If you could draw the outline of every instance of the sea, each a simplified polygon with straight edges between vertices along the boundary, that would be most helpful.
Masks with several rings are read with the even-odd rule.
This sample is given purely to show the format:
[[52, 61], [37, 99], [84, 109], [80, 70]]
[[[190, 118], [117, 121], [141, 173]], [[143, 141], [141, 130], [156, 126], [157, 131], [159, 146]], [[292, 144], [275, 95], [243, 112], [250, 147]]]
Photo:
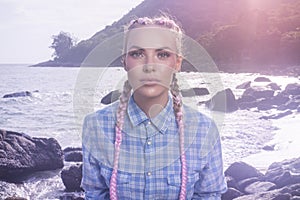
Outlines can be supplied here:
[[[67, 147], [81, 147], [81, 131], [82, 121], [85, 115], [107, 106], [100, 103], [101, 99], [111, 91], [122, 88], [122, 84], [126, 78], [126, 72], [120, 67], [101, 68], [75, 67], [30, 67], [24, 64], [0, 64], [0, 129], [25, 133], [33, 137], [51, 137], [56, 139], [63, 149]], [[300, 127], [300, 116], [295, 110], [292, 114], [281, 119], [273, 120], [263, 120], [258, 118], [280, 112], [276, 110], [261, 111], [256, 109], [244, 110], [239, 110], [229, 113], [211, 111], [200, 103], [209, 99], [217, 92], [223, 89], [230, 88], [233, 92], [236, 98], [240, 97], [244, 90], [235, 87], [250, 80], [252, 85], [262, 86], [267, 83], [253, 81], [256, 77], [263, 76], [269, 78], [272, 82], [277, 83], [283, 91], [288, 83], [300, 83], [299, 77], [263, 75], [258, 73], [229, 73], [179, 72], [178, 77], [181, 88], [186, 89], [196, 87], [207, 88], [211, 94], [197, 97], [184, 97], [183, 102], [214, 119], [218, 127], [222, 141], [222, 146], [224, 165], [224, 170], [233, 162], [244, 161], [264, 172], [271, 163], [300, 156], [300, 135], [298, 131]], [[24, 183], [16, 184], [0, 181], [0, 199], [15, 196], [30, 199], [58, 199], [61, 195], [66, 193], [60, 175], [60, 170], [40, 172], [28, 177]], [[28, 90], [33, 95], [24, 97], [12, 98], [2, 98], [4, 95]], [[273, 145], [275, 150], [271, 151], [262, 150], [265, 145]], [[65, 163], [66, 167], [74, 163]]]

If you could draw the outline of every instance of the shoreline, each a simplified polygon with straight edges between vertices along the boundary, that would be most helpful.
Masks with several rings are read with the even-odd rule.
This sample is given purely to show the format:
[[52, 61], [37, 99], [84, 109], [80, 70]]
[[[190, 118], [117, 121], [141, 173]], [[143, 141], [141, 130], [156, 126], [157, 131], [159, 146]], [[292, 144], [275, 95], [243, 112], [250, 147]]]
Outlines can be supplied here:
[[270, 165], [275, 162], [281, 162], [284, 160], [299, 157], [300, 151], [295, 151], [295, 149], [299, 149], [300, 143], [300, 135], [296, 133], [295, 129], [296, 125], [300, 124], [300, 117], [298, 112], [294, 115], [286, 116], [286, 117], [272, 121], [277, 128], [278, 126], [278, 130], [274, 130], [274, 137], [265, 145], [273, 146], [274, 150], [271, 151], [263, 150], [258, 153], [250, 155], [242, 159], [242, 161], [247, 163], [255, 167], [261, 171], [265, 172]]

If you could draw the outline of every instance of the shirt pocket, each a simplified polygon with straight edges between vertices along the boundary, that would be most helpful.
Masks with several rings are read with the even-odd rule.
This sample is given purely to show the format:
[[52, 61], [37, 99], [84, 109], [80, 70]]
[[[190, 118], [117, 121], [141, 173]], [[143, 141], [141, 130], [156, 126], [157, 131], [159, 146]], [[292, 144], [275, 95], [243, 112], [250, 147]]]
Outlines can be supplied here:
[[[191, 173], [190, 173], [186, 176], [188, 176], [187, 186], [186, 189], [187, 195], [187, 199], [191, 199], [192, 197], [193, 196], [195, 183], [199, 180], [199, 173], [195, 172]], [[181, 175], [179, 174], [171, 174], [173, 175], [169, 175], [167, 179], [168, 185], [171, 190], [175, 190], [174, 191], [179, 197], [181, 185]]]
[[[119, 199], [131, 199], [131, 189], [130, 185], [131, 181], [131, 177], [132, 177], [130, 173], [127, 173], [118, 171], [117, 178], [117, 195]], [[102, 167], [101, 170], [101, 175], [105, 180], [107, 187], [109, 188], [111, 176], [112, 174], [112, 169], [110, 168]]]

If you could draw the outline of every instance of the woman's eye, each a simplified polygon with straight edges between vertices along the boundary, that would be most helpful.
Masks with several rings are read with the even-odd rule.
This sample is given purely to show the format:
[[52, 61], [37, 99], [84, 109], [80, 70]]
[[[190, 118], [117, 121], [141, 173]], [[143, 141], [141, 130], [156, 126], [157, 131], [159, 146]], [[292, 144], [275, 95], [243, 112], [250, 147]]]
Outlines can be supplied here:
[[170, 57], [170, 53], [168, 52], [159, 52], [158, 54], [158, 58], [162, 59]]
[[131, 51], [129, 52], [129, 56], [133, 57], [134, 58], [140, 58], [144, 56], [143, 53], [143, 51], [137, 50], [135, 51]]

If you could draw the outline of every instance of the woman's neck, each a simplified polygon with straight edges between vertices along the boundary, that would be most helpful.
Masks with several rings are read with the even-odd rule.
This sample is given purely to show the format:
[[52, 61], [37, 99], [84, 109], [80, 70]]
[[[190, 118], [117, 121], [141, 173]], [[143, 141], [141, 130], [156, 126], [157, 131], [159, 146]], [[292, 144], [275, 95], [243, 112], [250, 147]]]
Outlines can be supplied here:
[[139, 107], [149, 118], [153, 118], [156, 116], [164, 109], [168, 102], [168, 94], [156, 97], [148, 98], [150, 97], [144, 97], [134, 93], [133, 96], [135, 102]]

